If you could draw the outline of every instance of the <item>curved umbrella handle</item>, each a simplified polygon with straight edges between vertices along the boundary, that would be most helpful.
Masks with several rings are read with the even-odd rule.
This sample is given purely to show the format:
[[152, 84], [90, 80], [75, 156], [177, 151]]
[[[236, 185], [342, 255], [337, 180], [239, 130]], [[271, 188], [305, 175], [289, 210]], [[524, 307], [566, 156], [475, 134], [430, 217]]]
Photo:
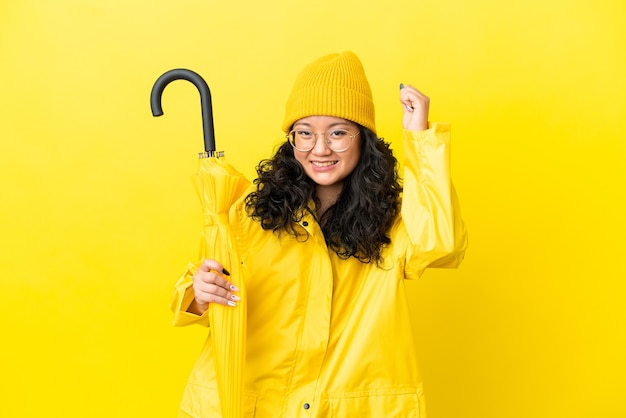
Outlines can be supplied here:
[[195, 85], [200, 93], [205, 152], [215, 152], [215, 144], [211, 96], [210, 89], [205, 81], [199, 74], [187, 69], [173, 69], [162, 74], [156, 81], [151, 92], [150, 101], [152, 113], [155, 117], [163, 115], [161, 102], [162, 94], [166, 86], [171, 82], [175, 80], [182, 79], [189, 81]]

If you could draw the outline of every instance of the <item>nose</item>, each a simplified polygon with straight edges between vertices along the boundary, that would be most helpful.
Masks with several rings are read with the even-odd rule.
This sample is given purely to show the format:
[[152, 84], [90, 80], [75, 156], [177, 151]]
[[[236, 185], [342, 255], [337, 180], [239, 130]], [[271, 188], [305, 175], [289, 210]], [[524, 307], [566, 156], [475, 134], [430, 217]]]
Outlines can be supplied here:
[[333, 152], [327, 145], [326, 134], [322, 132], [323, 133], [312, 133], [316, 136], [316, 141], [313, 148], [311, 152], [317, 155], [325, 155], [329, 154]]

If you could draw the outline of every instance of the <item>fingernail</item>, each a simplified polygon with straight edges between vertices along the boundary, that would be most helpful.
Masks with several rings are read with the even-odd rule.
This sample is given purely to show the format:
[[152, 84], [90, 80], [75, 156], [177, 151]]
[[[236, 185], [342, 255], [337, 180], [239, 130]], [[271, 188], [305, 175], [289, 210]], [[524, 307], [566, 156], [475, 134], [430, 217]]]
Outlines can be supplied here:
[[230, 285], [230, 289], [234, 291], [239, 291], [239, 287], [238, 289], [235, 285]]
[[230, 272], [224, 268], [222, 270], [223, 274], [228, 275], [226, 276], [230, 276]]
[[230, 296], [232, 300], [236, 301], [240, 301], [242, 299], [238, 296], [236, 295], [232, 295]]
[[232, 301], [228, 301], [227, 304], [230, 306], [235, 307], [236, 305], [236, 303]]
[[401, 82], [399, 88], [402, 89], [404, 88], [404, 84], [402, 83]]

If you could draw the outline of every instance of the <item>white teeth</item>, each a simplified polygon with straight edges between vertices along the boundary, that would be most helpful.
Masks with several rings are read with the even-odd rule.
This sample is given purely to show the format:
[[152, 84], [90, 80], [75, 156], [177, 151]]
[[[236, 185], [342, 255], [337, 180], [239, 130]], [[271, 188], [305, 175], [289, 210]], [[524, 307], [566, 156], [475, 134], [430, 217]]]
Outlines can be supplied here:
[[312, 162], [313, 165], [320, 167], [325, 167], [333, 165], [337, 162], [334, 161], [329, 161], [325, 162]]

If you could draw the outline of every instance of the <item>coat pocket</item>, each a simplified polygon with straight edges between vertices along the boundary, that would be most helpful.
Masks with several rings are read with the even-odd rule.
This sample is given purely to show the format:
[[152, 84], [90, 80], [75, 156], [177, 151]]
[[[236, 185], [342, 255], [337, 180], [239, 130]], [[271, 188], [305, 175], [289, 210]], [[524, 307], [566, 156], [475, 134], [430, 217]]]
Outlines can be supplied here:
[[328, 399], [328, 405], [330, 409], [330, 416], [334, 418], [344, 418], [355, 417], [366, 418], [370, 417], [375, 418], [381, 417], [390, 418], [426, 418], [423, 412], [423, 403], [421, 391], [414, 388], [408, 388], [406, 389], [394, 389], [352, 392], [329, 394]]
[[[220, 406], [218, 391], [214, 388], [188, 383], [185, 389], [178, 414], [178, 418], [218, 418], [222, 417]], [[242, 410], [244, 418], [255, 417], [256, 410], [257, 394], [246, 392], [243, 397], [243, 405]]]

